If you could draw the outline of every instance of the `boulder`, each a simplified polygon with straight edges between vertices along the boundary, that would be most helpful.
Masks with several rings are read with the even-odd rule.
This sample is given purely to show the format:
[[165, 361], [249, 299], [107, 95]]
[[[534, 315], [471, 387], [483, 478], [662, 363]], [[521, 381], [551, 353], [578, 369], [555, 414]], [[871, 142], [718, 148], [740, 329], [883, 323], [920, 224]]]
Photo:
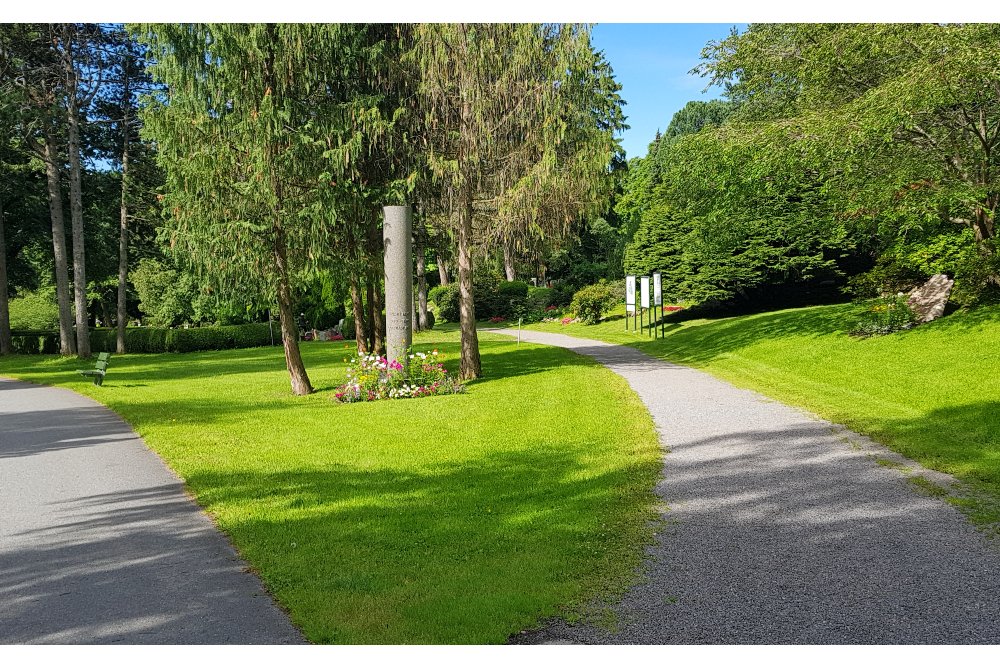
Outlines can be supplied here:
[[955, 281], [942, 274], [935, 274], [924, 284], [916, 288], [910, 293], [907, 303], [916, 315], [918, 324], [929, 322], [939, 317], [943, 314]]

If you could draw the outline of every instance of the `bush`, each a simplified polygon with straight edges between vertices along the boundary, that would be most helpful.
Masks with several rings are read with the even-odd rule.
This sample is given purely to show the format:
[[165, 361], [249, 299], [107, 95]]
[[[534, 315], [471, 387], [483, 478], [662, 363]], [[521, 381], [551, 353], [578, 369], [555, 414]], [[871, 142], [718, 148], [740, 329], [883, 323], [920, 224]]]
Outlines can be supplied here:
[[[521, 316], [527, 308], [529, 285], [521, 281], [506, 282], [492, 277], [482, 277], [474, 284], [473, 297], [477, 319], [483, 320], [495, 317], [509, 318]], [[437, 315], [447, 322], [458, 322], [460, 318], [459, 286], [457, 282], [448, 285], [435, 287], [428, 292], [428, 299], [434, 303]]]
[[575, 293], [570, 307], [584, 324], [597, 324], [605, 312], [618, 304], [621, 299], [621, 294], [616, 285], [602, 280], [596, 284], [585, 287]]
[[543, 312], [550, 306], [554, 305], [553, 300], [556, 296], [555, 290], [550, 288], [538, 287], [529, 287], [526, 298], [526, 306], [529, 310]]
[[457, 283], [452, 283], [448, 285], [435, 288], [431, 291], [435, 296], [434, 302], [436, 307], [437, 315], [447, 322], [457, 322], [460, 320], [459, 287]]
[[916, 321], [916, 316], [908, 304], [906, 297], [899, 296], [875, 299], [859, 317], [855, 327], [850, 333], [852, 335], [864, 337], [889, 334], [898, 331], [912, 328]]
[[524, 312], [527, 306], [527, 299], [530, 285], [521, 281], [513, 281], [509, 282], [503, 281], [496, 288], [494, 300], [494, 311], [490, 316], [509, 318]]
[[10, 326], [12, 330], [50, 331], [58, 328], [59, 324], [58, 308], [53, 291], [39, 291], [31, 293], [26, 293], [9, 301]]
[[566, 283], [559, 283], [553, 287], [549, 305], [553, 305], [561, 307], [569, 306], [572, 302], [576, 289], [572, 284]]
[[427, 297], [429, 302], [439, 306], [439, 298], [448, 291], [450, 285], [440, 285], [429, 289]]

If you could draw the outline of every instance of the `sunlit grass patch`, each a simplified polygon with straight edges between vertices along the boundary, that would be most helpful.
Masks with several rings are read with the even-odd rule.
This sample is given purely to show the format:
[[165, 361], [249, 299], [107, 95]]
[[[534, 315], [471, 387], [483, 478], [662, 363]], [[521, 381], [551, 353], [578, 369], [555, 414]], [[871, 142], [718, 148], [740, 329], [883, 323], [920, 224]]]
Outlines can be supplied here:
[[[87, 362], [33, 356], [0, 359], [0, 374], [70, 388], [98, 399], [123, 416], [186, 482], [196, 499], [209, 511], [310, 640], [319, 642], [376, 643], [498, 642], [552, 614], [583, 614], [594, 600], [620, 593], [633, 577], [653, 532], [654, 484], [661, 467], [657, 438], [649, 414], [623, 380], [587, 359], [559, 349], [511, 342], [507, 337], [481, 335], [484, 379], [471, 383], [466, 394], [339, 405], [332, 397], [353, 350], [342, 343], [305, 343], [302, 353], [317, 393], [306, 397], [292, 397], [280, 347], [180, 354], [114, 356], [103, 388], [74, 373]], [[442, 330], [416, 336], [416, 349], [439, 349], [456, 370], [458, 334]]]

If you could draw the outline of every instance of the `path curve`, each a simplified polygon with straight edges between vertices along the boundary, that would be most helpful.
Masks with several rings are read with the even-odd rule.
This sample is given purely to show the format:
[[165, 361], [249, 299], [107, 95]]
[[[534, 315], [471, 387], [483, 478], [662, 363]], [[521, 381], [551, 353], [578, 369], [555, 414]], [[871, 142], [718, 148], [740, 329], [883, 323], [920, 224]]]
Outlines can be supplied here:
[[65, 644], [291, 644], [305, 641], [225, 538], [185, 493], [181, 482], [119, 417], [97, 402], [67, 390], [24, 383], [0, 378], [0, 644], [54, 643]]
[[874, 454], [907, 466], [934, 482], [948, 484], [949, 476], [928, 471], [850, 431], [750, 391], [739, 389], [700, 371], [655, 359], [633, 348], [563, 335], [521, 330], [521, 340], [566, 348], [593, 358], [626, 379], [648, 407], [669, 453], [665, 456], [663, 478], [655, 491], [667, 507], [665, 525], [649, 550], [644, 580], [630, 590], [616, 608], [617, 632], [559, 621], [515, 639], [519, 643], [693, 643], [758, 644], [1000, 643], [1000, 550], [948, 503], [920, 493], [901, 470], [876, 463]]

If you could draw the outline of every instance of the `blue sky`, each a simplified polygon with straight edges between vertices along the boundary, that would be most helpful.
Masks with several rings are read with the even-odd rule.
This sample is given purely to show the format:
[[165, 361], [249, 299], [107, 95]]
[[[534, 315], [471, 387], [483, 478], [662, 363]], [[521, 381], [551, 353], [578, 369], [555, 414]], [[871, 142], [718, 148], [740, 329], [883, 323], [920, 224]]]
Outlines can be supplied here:
[[594, 25], [592, 38], [595, 47], [604, 51], [622, 88], [621, 94], [627, 103], [625, 110], [630, 128], [622, 136], [622, 144], [629, 158], [645, 155], [657, 129], [665, 129], [674, 113], [691, 100], [706, 100], [722, 96], [717, 87], [703, 94], [707, 80], [687, 73], [700, 62], [700, 51], [709, 40], [725, 38], [733, 25], [744, 30], [745, 24], [627, 24], [605, 23]]

